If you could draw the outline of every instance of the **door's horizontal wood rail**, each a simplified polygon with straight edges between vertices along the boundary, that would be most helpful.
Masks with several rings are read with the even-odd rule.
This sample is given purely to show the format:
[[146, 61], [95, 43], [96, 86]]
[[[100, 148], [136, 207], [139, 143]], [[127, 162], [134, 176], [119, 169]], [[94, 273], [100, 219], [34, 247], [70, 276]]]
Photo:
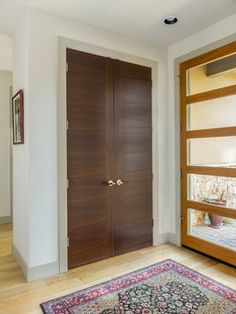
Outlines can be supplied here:
[[218, 128], [206, 129], [187, 131], [186, 133], [186, 137], [189, 138], [206, 138], [217, 137], [236, 136], [236, 127], [224, 127], [222, 128]]
[[199, 210], [204, 212], [211, 213], [224, 217], [235, 218], [236, 220], [236, 209], [228, 208], [210, 204], [205, 203], [201, 202], [187, 200], [186, 203], [187, 208]]
[[203, 238], [199, 238], [189, 235], [184, 235], [182, 239], [182, 244], [187, 247], [189, 247], [197, 251], [199, 251], [209, 256], [211, 256], [226, 262], [229, 264], [236, 266], [236, 264], [235, 251], [217, 244], [217, 243], [212, 242], [209, 240]]
[[207, 63], [218, 59], [234, 53], [236, 52], [236, 41], [233, 42], [228, 44], [222, 47], [218, 48], [217, 48], [214, 50], [206, 53], [197, 57], [195, 57], [182, 63], [186, 68], [187, 69], [200, 65], [206, 64]]
[[185, 166], [187, 167], [182, 169], [182, 174], [197, 174], [206, 175], [219, 176], [232, 177], [236, 177], [236, 168], [217, 167], [196, 166], [195, 166]]
[[188, 96], [186, 96], [186, 104], [191, 104], [198, 103], [200, 102], [218, 98], [229, 96], [236, 94], [236, 85], [231, 85], [233, 86], [229, 86], [221, 88], [220, 88], [213, 90], [200, 93]]

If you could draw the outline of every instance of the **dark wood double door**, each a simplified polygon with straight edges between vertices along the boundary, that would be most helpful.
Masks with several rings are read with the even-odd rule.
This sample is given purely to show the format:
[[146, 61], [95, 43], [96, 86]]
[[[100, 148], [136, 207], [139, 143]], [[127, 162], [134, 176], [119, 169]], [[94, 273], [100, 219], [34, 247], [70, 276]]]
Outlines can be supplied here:
[[69, 184], [68, 191], [68, 235], [69, 239], [68, 256], [68, 264], [70, 268], [89, 263], [94, 261], [152, 245], [152, 137], [151, 114], [151, 69], [146, 67], [119, 61], [70, 49], [67, 49], [67, 61], [68, 65], [67, 78], [67, 114], [68, 124], [67, 147], [67, 167]]

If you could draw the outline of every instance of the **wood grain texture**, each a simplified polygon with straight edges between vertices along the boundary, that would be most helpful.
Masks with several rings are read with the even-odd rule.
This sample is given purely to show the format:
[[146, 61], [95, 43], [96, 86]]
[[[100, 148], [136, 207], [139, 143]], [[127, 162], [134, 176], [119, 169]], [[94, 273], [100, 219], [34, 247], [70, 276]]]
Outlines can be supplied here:
[[[188, 208], [190, 208], [205, 212], [210, 212], [213, 214], [222, 216], [222, 207], [215, 205], [209, 205], [208, 203], [200, 202], [189, 200], [187, 200], [186, 204]], [[223, 212], [224, 217], [227, 217], [236, 219], [236, 209], [230, 208], [227, 207], [227, 210], [224, 210], [224, 214]], [[225, 206], [224, 208], [226, 208]]]
[[233, 86], [229, 86], [220, 88], [213, 90], [208, 91], [197, 94], [186, 96], [186, 103], [189, 104], [193, 104], [197, 103], [196, 105], [200, 102], [224, 97], [234, 95], [236, 94], [236, 85], [231, 85]]
[[186, 64], [182, 63], [180, 66], [181, 75], [180, 94], [180, 114], [181, 122], [180, 120], [181, 126], [181, 150], [180, 148], [181, 156], [181, 217], [182, 215], [181, 224], [181, 244], [188, 243], [187, 233], [188, 229], [187, 212], [187, 207], [186, 203], [187, 199], [187, 174], [186, 170], [187, 164], [187, 138], [186, 134], [187, 130], [186, 108], [187, 104], [186, 101], [187, 89]]
[[234, 177], [236, 177], [236, 168], [230, 168], [232, 167], [227, 168], [221, 167], [216, 167], [198, 166], [185, 166], [184, 168], [183, 166], [184, 172], [192, 174], [197, 174], [217, 176]]
[[191, 139], [192, 138], [208, 138], [234, 136], [236, 136], [236, 127], [224, 127], [220, 128], [216, 128], [206, 129], [187, 131], [186, 133], [186, 137]]
[[193, 58], [184, 62], [186, 69], [188, 69], [196, 66], [205, 64], [211, 61], [216, 60], [228, 55], [232, 54], [236, 52], [236, 41], [233, 42], [228, 44], [224, 46], [213, 50], [199, 56]]
[[[69, 124], [68, 137], [68, 176], [70, 185], [68, 191], [68, 225], [70, 245], [68, 250], [69, 256], [69, 268], [84, 264], [125, 252], [152, 245], [152, 151], [151, 100], [151, 69], [146, 67], [97, 56], [68, 49], [67, 54], [68, 69], [67, 78], [67, 115]], [[110, 187], [104, 183], [110, 180], [117, 181], [119, 178], [125, 183], [121, 186]]]
[[115, 226], [116, 234], [115, 244], [116, 254], [119, 254], [152, 245], [152, 135], [151, 112], [151, 69], [146, 67], [141, 66], [119, 61], [115, 61], [115, 105], [115, 152], [115, 177], [125, 182], [119, 188], [117, 185], [114, 201], [116, 216]]
[[113, 73], [111, 61], [110, 59], [68, 49], [67, 54], [68, 71], [67, 74], [67, 117], [69, 126], [67, 139], [68, 175], [69, 182], [68, 197], [68, 235], [70, 243], [68, 250], [69, 263], [69, 268], [88, 263], [93, 261], [114, 255], [114, 234], [113, 227], [112, 194], [111, 188], [103, 183], [113, 177], [112, 169], [113, 107]]
[[27, 283], [24, 278], [11, 253], [11, 249], [12, 235], [11, 226], [0, 225], [0, 312], [6, 314], [42, 314], [39, 304], [51, 299], [63, 296], [70, 293], [89, 287], [117, 277], [161, 261], [170, 258], [232, 288], [236, 290], [236, 269], [235, 269], [211, 259], [186, 249], [176, 247], [168, 244], [157, 247], [146, 248], [136, 251], [72, 269], [68, 272], [45, 279], [36, 281], [31, 283]]

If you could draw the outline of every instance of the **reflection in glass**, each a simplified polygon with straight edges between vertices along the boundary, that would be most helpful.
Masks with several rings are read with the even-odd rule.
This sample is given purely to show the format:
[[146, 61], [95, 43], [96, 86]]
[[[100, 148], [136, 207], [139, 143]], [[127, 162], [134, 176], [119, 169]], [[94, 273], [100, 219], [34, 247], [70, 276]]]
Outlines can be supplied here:
[[229, 208], [233, 208], [236, 209], [236, 178], [228, 177], [214, 176], [204, 175], [188, 174], [188, 199], [191, 200], [197, 201]]
[[236, 62], [236, 53], [211, 62], [207, 64], [201, 65], [187, 70], [187, 96], [212, 90], [229, 86], [236, 85], [236, 70], [235, 66]]
[[231, 218], [221, 216], [205, 212], [193, 209], [188, 209], [188, 234], [194, 237], [199, 238], [211, 243], [236, 251], [236, 220]]

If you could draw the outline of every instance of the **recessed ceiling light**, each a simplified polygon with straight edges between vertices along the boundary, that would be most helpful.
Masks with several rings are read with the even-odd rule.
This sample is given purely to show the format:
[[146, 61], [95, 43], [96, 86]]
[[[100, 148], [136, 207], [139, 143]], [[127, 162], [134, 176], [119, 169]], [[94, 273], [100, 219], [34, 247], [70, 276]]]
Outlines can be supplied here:
[[164, 19], [164, 24], [169, 25], [173, 25], [177, 23], [178, 22], [178, 18], [175, 16], [169, 16]]

